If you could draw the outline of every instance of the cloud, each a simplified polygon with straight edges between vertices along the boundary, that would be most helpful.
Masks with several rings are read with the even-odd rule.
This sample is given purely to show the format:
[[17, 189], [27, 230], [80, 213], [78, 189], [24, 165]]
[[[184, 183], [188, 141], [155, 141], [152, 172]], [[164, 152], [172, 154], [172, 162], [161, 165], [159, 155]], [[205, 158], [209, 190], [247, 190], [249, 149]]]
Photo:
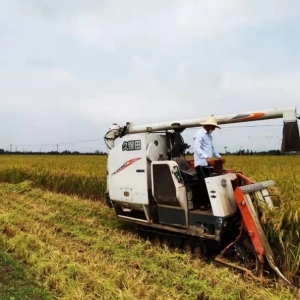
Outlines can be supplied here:
[[282, 105], [288, 104], [288, 106], [294, 105], [295, 106], [299, 105], [299, 100], [300, 88], [298, 83], [300, 79], [300, 72], [281, 72], [279, 73], [257, 76], [236, 76], [232, 74], [226, 74], [221, 81], [220, 86], [222, 91], [230, 95], [237, 100], [240, 99], [247, 103], [255, 103], [258, 108], [265, 106], [265, 107], [269, 106], [271, 108], [275, 106], [279, 103]]
[[[129, 120], [135, 124], [183, 119], [291, 105], [299, 105], [299, 72], [300, 64], [299, 53], [300, 43], [296, 38], [299, 26], [299, 4], [295, 1], [250, 1], [240, 0], [216, 1], [183, 1], [159, 0], [147, 1], [133, 0], [123, 1], [65, 0], [61, 1], [39, 0], [20, 0], [1, 3], [0, 18], [0, 69], [1, 117], [5, 116], [0, 147], [7, 147], [11, 143], [31, 143], [93, 139], [103, 135], [113, 121], [123, 125]], [[239, 148], [240, 141], [248, 147], [278, 147], [278, 141], [262, 144], [261, 140], [247, 137], [256, 133], [245, 128], [234, 133], [225, 130], [216, 134], [215, 143], [220, 147], [230, 142], [231, 147]], [[185, 133], [186, 138], [191, 144], [192, 130]], [[104, 143], [96, 143], [93, 147], [104, 149]]]
[[98, 44], [108, 51], [113, 51], [130, 41], [138, 43], [145, 37], [152, 43], [159, 46], [168, 51], [175, 47], [195, 41], [219, 38], [223, 36], [237, 34], [243, 30], [271, 22], [275, 19], [286, 18], [295, 14], [289, 1], [282, 2], [266, 1], [254, 1], [250, 2], [237, 0], [221, 1], [217, 0], [205, 1], [192, 0], [188, 1], [154, 1], [148, 2], [130, 0], [125, 2], [110, 1], [104, 6], [93, 11], [86, 9], [81, 13], [77, 13], [74, 19], [70, 18], [62, 22], [62, 27], [66, 34], [76, 37], [81, 43], [94, 45]]
[[50, 69], [48, 70], [47, 70], [45, 75], [47, 80], [58, 82], [62, 82], [64, 83], [69, 82], [73, 82], [74, 78], [74, 77], [71, 71], [60, 69]]

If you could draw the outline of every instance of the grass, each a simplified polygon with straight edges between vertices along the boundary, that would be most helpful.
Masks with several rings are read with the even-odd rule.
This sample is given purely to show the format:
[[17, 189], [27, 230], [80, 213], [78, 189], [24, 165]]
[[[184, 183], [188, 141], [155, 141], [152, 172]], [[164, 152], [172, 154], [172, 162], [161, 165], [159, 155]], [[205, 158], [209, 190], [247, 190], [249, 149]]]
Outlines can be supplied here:
[[[276, 187], [271, 189], [272, 193], [278, 195], [278, 199], [273, 198], [277, 207], [274, 211], [265, 210], [262, 219], [269, 241], [280, 256], [282, 260], [280, 268], [289, 280], [298, 272], [300, 260], [300, 238], [299, 221], [300, 215], [299, 204], [300, 189], [299, 156], [246, 156], [226, 157], [226, 168], [233, 168], [242, 172], [256, 181], [272, 179], [277, 182]], [[32, 187], [37, 187], [54, 192], [81, 197], [100, 200], [96, 203], [88, 202], [91, 206], [96, 205], [104, 209], [102, 202], [105, 190], [106, 182], [105, 176], [106, 172], [106, 157], [99, 156], [16, 156], [0, 155], [0, 182], [21, 183], [27, 180], [31, 180], [32, 186], [21, 185], [11, 186], [15, 189], [21, 186], [22, 193], [31, 192]], [[64, 204], [57, 200], [58, 209], [47, 207], [36, 198], [36, 205], [30, 208], [36, 211], [35, 218], [43, 224], [47, 219], [49, 223], [48, 226], [61, 226], [67, 222], [72, 225], [72, 234], [77, 238], [78, 232], [82, 233], [81, 237], [88, 240], [94, 235], [103, 235], [103, 232], [93, 231], [93, 227], [82, 224], [79, 215], [86, 215], [86, 208], [82, 208], [82, 211], [76, 211], [72, 217], [67, 212], [61, 213], [60, 208]], [[106, 228], [111, 228], [117, 224], [111, 211], [107, 211], [103, 215], [99, 215], [92, 221]], [[27, 203], [19, 204], [19, 214], [23, 216]], [[81, 198], [72, 197], [66, 202], [75, 201], [82, 204]], [[112, 240], [113, 243], [118, 244], [118, 240]], [[18, 223], [15, 228], [20, 228]], [[53, 218], [52, 223], [48, 219]], [[132, 252], [131, 247], [128, 253]], [[38, 194], [43, 192], [39, 190]]]
[[46, 292], [42, 289], [27, 275], [22, 266], [9, 255], [0, 250], [0, 299], [5, 300], [54, 300], [55, 298]]
[[4, 249], [15, 259], [27, 265], [27, 269], [42, 286], [46, 290], [52, 293], [59, 299], [150, 299], [200, 299], [204, 300], [241, 299], [293, 299], [292, 295], [286, 290], [280, 287], [267, 287], [248, 280], [224, 267], [217, 267], [199, 260], [193, 260], [189, 255], [177, 253], [166, 248], [155, 247], [136, 236], [122, 223], [115, 219], [112, 212], [105, 204], [75, 197], [56, 194], [33, 188], [30, 182], [25, 182], [20, 184], [0, 184], [0, 195], [0, 246]]

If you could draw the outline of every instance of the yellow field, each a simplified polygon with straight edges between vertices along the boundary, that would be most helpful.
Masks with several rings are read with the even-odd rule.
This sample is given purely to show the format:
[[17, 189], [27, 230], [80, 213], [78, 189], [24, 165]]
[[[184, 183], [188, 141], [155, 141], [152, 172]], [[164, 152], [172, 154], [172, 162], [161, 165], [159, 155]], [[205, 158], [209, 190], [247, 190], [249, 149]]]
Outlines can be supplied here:
[[[278, 287], [267, 288], [247, 280], [224, 267], [220, 268], [200, 261], [193, 260], [187, 255], [175, 253], [170, 250], [153, 247], [133, 234], [130, 230], [129, 226], [115, 219], [112, 211], [101, 201], [91, 201], [86, 198], [102, 199], [105, 191], [106, 157], [90, 156], [0, 156], [0, 181], [14, 184], [1, 183], [0, 188], [0, 248], [11, 253], [15, 259], [25, 262], [28, 266], [28, 270], [45, 288], [50, 290], [57, 299], [197, 299], [240, 299], [293, 299], [290, 293]], [[299, 265], [299, 249], [300, 240], [298, 232], [299, 222], [300, 174], [299, 169], [300, 157], [226, 157], [226, 168], [234, 168], [257, 181], [272, 179], [277, 182], [277, 188], [272, 191], [280, 196], [279, 209], [265, 225], [268, 232], [268, 237], [281, 255], [286, 257], [282, 267], [287, 276], [294, 274]], [[59, 192], [75, 196], [60, 195], [41, 190], [37, 188], [48, 189], [53, 192]]]
[[[4, 155], [0, 155], [0, 181], [6, 182], [17, 183], [26, 180], [31, 180], [39, 186], [56, 192], [60, 192], [68, 194], [74, 194], [86, 197], [101, 199], [104, 195], [106, 182], [106, 156], [49, 156], [45, 155], [37, 156], [26, 156], [18, 155], [14, 156]], [[286, 199], [298, 199], [300, 194], [300, 174], [299, 170], [300, 166], [300, 156], [230, 156], [226, 158], [225, 167], [239, 170], [256, 181], [271, 179], [275, 180], [282, 191], [282, 197]]]
[[104, 195], [106, 187], [106, 157], [102, 156], [49, 156], [45, 155], [37, 156], [18, 156], [0, 155], [0, 181], [14, 183], [18, 183], [28, 179], [33, 182], [38, 186], [55, 192], [78, 195], [83, 197], [95, 199], [102, 199]]

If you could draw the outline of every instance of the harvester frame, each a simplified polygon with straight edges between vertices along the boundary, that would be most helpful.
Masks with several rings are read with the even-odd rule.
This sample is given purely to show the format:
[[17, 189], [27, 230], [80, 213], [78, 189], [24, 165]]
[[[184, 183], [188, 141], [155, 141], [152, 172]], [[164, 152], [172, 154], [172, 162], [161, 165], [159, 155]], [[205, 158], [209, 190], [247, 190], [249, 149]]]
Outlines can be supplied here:
[[[184, 143], [181, 133], [187, 128], [198, 127], [206, 118], [193, 119], [133, 126], [129, 121], [123, 128], [114, 123], [104, 137], [107, 148], [107, 181], [106, 202], [115, 211], [116, 218], [136, 224], [137, 230], [151, 239], [156, 243], [160, 241], [193, 253], [200, 258], [205, 255], [212, 256], [215, 261], [246, 272], [254, 279], [264, 281], [263, 273], [265, 266], [270, 267], [288, 286], [296, 288], [290, 280], [286, 279], [277, 266], [275, 256], [268, 242], [259, 218], [259, 208], [255, 205], [260, 204], [267, 205], [270, 209], [274, 206], [268, 188], [276, 183], [271, 180], [260, 182], [255, 182], [239, 171], [223, 169], [223, 164], [219, 159], [210, 164], [212, 175], [205, 179], [213, 212], [200, 211], [197, 206], [197, 179], [193, 160], [186, 160], [184, 156], [185, 150], [190, 147]], [[299, 129], [297, 123], [298, 116], [295, 107], [285, 107], [283, 108], [227, 115], [214, 116], [217, 120], [219, 125], [272, 119], [283, 118], [283, 137], [281, 150], [285, 152], [294, 151], [300, 151]], [[251, 271], [246, 267], [242, 266], [241, 262], [248, 263], [255, 263], [255, 272]], [[226, 259], [233, 255], [234, 261], [237, 256], [242, 261], [237, 264]], [[119, 138], [124, 142], [116, 146], [114, 141]]]

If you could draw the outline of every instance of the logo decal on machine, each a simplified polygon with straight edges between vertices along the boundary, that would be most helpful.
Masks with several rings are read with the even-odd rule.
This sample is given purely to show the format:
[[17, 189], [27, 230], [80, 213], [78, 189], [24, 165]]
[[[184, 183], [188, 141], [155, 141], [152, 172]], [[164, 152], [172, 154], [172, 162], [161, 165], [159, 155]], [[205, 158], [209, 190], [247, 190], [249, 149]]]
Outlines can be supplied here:
[[122, 151], [130, 151], [141, 150], [141, 140], [131, 140], [129, 141], [124, 141], [122, 145]]
[[128, 167], [137, 161], [141, 159], [141, 157], [137, 158], [131, 159], [127, 161], [113, 173], [112, 173], [111, 177], [112, 176], [122, 171], [126, 168]]

